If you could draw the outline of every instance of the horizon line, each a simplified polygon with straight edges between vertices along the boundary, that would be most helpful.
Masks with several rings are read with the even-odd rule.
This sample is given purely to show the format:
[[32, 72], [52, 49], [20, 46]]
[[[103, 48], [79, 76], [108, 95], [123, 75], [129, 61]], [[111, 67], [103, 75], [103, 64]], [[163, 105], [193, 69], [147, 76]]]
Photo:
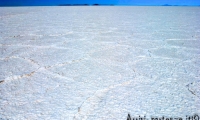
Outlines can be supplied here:
[[94, 3], [96, 4], [65, 4], [51, 5], [0, 5], [0, 7], [30, 7], [45, 6], [156, 6], [171, 7], [177, 7], [179, 6], [182, 7], [180, 6], [184, 7], [188, 7], [186, 6], [191, 7], [200, 7], [200, 5], [172, 5], [168, 4], [158, 5], [144, 5], [130, 4], [98, 4]]

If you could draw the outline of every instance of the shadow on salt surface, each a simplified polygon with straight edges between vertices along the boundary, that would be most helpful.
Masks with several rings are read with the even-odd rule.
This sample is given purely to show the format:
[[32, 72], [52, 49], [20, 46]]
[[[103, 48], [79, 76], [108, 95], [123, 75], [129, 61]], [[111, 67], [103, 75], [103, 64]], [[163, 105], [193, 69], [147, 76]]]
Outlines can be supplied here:
[[161, 57], [161, 58], [164, 57], [168, 59], [180, 59], [184, 60], [185, 59], [189, 59], [186, 57], [189, 57], [184, 55], [186, 54], [182, 52], [181, 49], [168, 47], [164, 47], [162, 48], [152, 49], [151, 52], [152, 54], [157, 56], [158, 58]]
[[200, 40], [194, 40], [190, 39], [192, 40], [185, 39], [187, 40], [175, 39], [168, 39], [167, 42], [168, 44], [173, 46], [182, 47], [193, 49], [199, 49], [200, 44]]
[[[122, 73], [125, 77], [129, 77], [132, 75], [130, 71], [125, 69], [120, 66], [108, 66], [104, 64], [102, 64], [97, 61], [86, 60], [82, 60], [82, 61], [64, 65], [62, 66], [56, 66], [52, 68], [49, 68], [50, 71], [58, 73], [61, 75], [69, 77], [76, 81], [87, 83], [95, 87], [95, 86], [100, 88], [110, 86], [108, 85], [116, 84], [120, 81], [122, 82], [121, 77], [122, 79]], [[111, 78], [113, 79], [110, 79]]]
[[[8, 59], [0, 60], [1, 67], [0, 65], [1, 70], [2, 70], [0, 75], [0, 79], [6, 79], [4, 80], [15, 79], [16, 77], [16, 76], [20, 78], [21, 75], [29, 74], [36, 69], [37, 69], [37, 66], [33, 66], [35, 65], [31, 62], [31, 60], [26, 59], [18, 57], [12, 57]], [[8, 78], [5, 78], [6, 77]]]
[[[30, 118], [39, 119], [44, 119], [50, 117], [53, 119], [58, 119], [59, 117], [63, 117], [67, 118], [68, 115], [76, 112], [78, 107], [78, 106], [82, 101], [82, 99], [80, 98], [83, 85], [70, 81], [72, 80], [66, 79], [60, 79], [55, 76], [51, 76], [47, 74], [36, 72], [34, 75], [28, 78], [17, 79], [12, 81], [8, 83], [1, 84], [0, 88], [8, 88], [6, 89], [1, 89], [0, 93], [0, 98], [7, 98], [5, 99], [0, 99], [0, 106], [4, 106], [6, 105], [8, 107], [3, 107], [0, 111], [2, 110], [7, 111], [2, 117], [8, 118], [8, 116], [11, 116], [20, 119]], [[87, 95], [83, 95], [84, 93], [88, 95], [91, 91], [84, 91], [82, 96], [86, 96]], [[26, 114], [19, 116], [20, 113], [24, 112], [24, 110], [26, 110]], [[77, 88], [78, 85], [80, 89]], [[7, 100], [8, 100], [9, 98], [9, 104]], [[34, 108], [32, 109], [29, 108]]]
[[[111, 89], [108, 88], [97, 91], [96, 93], [85, 101], [80, 108], [80, 110], [75, 116], [76, 119], [94, 119], [101, 118], [101, 116], [105, 116], [101, 119], [125, 119], [126, 115], [130, 112], [139, 115], [143, 114], [149, 116], [155, 115], [157, 116], [161, 115], [172, 116], [184, 116], [189, 113], [192, 114], [199, 108], [195, 106], [195, 99], [185, 87], [180, 84], [172, 79], [162, 79], [156, 82], [149, 79], [143, 76], [136, 78], [131, 82], [125, 85], [114, 87]], [[185, 109], [185, 110], [180, 112], [181, 109]], [[188, 105], [190, 106], [188, 109]]]
[[93, 58], [101, 60], [101, 59], [104, 60], [111, 60], [115, 63], [122, 63], [120, 64], [125, 63], [132, 60], [131, 59], [129, 56], [131, 56], [131, 52], [127, 49], [125, 47], [124, 51], [123, 49], [119, 47], [115, 47], [113, 48], [107, 48], [107, 49], [105, 48], [104, 50], [94, 51], [90, 56]]
[[33, 48], [29, 54], [23, 55], [25, 57], [30, 58], [34, 60], [37, 60], [38, 64], [40, 64], [42, 66], [48, 66], [46, 67], [51, 66], [57, 64], [63, 63], [65, 62], [69, 62], [73, 60], [77, 60], [83, 58], [85, 54], [80, 50], [69, 49], [69, 50], [58, 49], [54, 49], [50, 47], [49, 49], [35, 49]]
[[78, 112], [75, 114], [74, 118], [75, 120], [78, 119], [86, 119], [90, 118], [91, 119], [90, 117], [92, 117], [93, 112], [99, 108], [99, 104], [102, 103], [107, 93], [112, 90], [116, 88], [118, 88], [122, 86], [126, 86], [130, 84], [133, 81], [128, 81], [124, 82], [120, 84], [112, 85], [106, 88], [98, 90], [91, 96], [86, 99], [81, 105], [79, 108]]

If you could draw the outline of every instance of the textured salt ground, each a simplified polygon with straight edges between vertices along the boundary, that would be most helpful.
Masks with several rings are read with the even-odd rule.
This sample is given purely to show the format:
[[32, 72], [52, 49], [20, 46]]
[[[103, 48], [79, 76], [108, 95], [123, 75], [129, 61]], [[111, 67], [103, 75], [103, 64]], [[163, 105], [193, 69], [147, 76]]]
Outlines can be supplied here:
[[146, 115], [147, 117], [154, 116], [184, 117], [187, 115], [200, 114], [200, 48], [200, 22], [198, 16], [200, 16], [200, 7], [18, 7], [14, 8], [11, 7], [7, 8], [0, 8], [0, 43], [1, 47], [0, 62], [0, 119], [32, 119], [75, 119], [79, 120], [86, 119], [90, 120], [97, 119], [126, 119], [129, 112], [133, 116]]

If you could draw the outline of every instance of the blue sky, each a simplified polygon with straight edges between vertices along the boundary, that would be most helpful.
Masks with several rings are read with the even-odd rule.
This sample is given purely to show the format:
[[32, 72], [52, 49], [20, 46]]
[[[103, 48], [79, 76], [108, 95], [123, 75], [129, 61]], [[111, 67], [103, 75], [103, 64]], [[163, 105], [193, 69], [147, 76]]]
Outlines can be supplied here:
[[176, 5], [200, 5], [200, 0], [0, 0], [0, 5], [3, 6], [18, 6], [41, 5], [51, 5], [68, 4], [96, 4], [94, 3], [101, 4], [106, 4], [123, 5], [161, 5], [165, 4]]

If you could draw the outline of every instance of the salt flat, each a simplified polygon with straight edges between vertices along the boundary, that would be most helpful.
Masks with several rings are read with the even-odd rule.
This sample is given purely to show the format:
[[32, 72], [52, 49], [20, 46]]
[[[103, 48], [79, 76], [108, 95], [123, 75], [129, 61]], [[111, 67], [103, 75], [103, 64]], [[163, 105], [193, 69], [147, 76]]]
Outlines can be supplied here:
[[86, 7], [74, 7], [1, 7], [0, 12], [0, 120], [37, 120], [41, 119], [58, 120], [96, 120], [111, 120], [109, 119], [125, 120], [129, 112], [131, 116], [154, 116], [183, 117], [196, 114], [200, 115], [200, 27], [200, 7], [94, 7], [90, 6]]

